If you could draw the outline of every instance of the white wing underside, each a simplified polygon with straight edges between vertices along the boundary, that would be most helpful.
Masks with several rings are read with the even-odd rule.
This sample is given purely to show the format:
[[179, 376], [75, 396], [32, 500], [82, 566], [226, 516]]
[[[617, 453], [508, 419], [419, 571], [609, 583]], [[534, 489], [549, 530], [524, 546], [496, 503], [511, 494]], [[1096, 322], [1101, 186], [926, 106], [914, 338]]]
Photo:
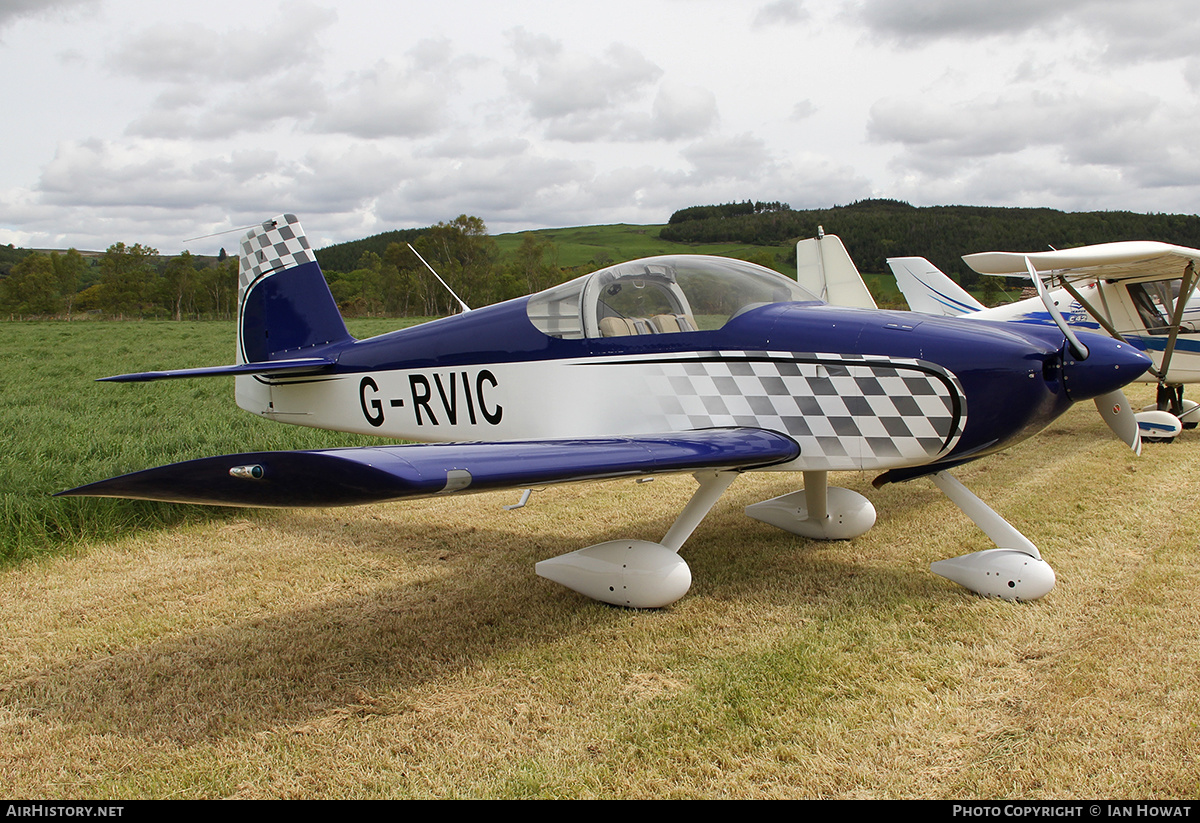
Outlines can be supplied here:
[[1108, 280], [1159, 280], [1179, 277], [1188, 264], [1200, 258], [1200, 250], [1152, 241], [1125, 241], [1061, 250], [1031, 253], [999, 252], [987, 252], [964, 255], [963, 260], [977, 273], [1028, 278], [1026, 259], [1030, 261], [1039, 272]]

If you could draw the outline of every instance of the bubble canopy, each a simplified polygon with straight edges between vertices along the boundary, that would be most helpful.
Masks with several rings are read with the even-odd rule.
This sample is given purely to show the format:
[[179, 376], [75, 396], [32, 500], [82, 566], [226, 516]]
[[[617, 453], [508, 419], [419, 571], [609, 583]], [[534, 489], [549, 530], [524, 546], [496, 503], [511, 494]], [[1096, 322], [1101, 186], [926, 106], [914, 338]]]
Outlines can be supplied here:
[[671, 255], [636, 260], [611, 266], [531, 296], [527, 305], [528, 318], [543, 334], [571, 339], [714, 330], [740, 314], [758, 306], [784, 302], [818, 301], [817, 297], [788, 278], [768, 268], [736, 259], [697, 255]]

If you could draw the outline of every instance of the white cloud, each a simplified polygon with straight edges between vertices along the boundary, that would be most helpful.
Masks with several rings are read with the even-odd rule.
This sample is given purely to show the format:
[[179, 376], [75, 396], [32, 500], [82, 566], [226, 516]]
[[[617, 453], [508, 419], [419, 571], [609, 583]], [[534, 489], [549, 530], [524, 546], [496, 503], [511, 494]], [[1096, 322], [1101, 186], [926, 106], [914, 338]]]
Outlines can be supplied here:
[[245, 199], [250, 191], [267, 192], [269, 175], [279, 161], [269, 152], [253, 152], [257, 172], [250, 176], [244, 163], [234, 175], [232, 160], [190, 154], [187, 150], [154, 143], [104, 141], [93, 139], [79, 142], [70, 141], [60, 144], [53, 159], [44, 168], [37, 189], [48, 203], [66, 206], [110, 207], [128, 205], [186, 209], [202, 204], [229, 203]]
[[713, 180], [725, 178], [754, 177], [768, 161], [769, 155], [766, 145], [761, 139], [749, 134], [742, 134], [737, 136], [706, 139], [693, 144], [683, 151], [683, 156], [694, 166], [694, 173], [700, 180]]
[[756, 14], [753, 23], [753, 27], [772, 27], [793, 25], [809, 19], [810, 15], [798, 0], [775, 0], [762, 6]]
[[890, 40], [902, 48], [922, 48], [936, 41], [949, 39], [976, 43], [986, 39], [1005, 38], [1021, 49], [1036, 44], [1045, 56], [1070, 54], [1081, 37], [1094, 45], [1087, 59], [1103, 70], [1115, 64], [1168, 61], [1191, 53], [1200, 34], [1200, 22], [1193, 0], [1141, 0], [1134, 5], [1124, 0], [1012, 0], [1001, 2], [984, 0], [863, 0], [851, 12], [873, 35]]
[[356, 73], [330, 91], [328, 108], [316, 117], [312, 129], [317, 132], [350, 134], [358, 137], [373, 138], [391, 136], [417, 136], [434, 133], [446, 120], [447, 85], [437, 80], [381, 60], [371, 68]]
[[481, 136], [473, 130], [461, 129], [439, 136], [436, 142], [417, 152], [417, 156], [447, 159], [480, 158], [507, 158], [523, 154], [532, 147], [530, 141], [522, 137], [503, 135], [493, 137], [485, 134]]
[[921, 199], [956, 190], [953, 202], [1036, 204], [1085, 209], [1114, 206], [1133, 189], [1147, 190], [1200, 185], [1200, 164], [1191, 148], [1191, 136], [1200, 125], [1200, 111], [1182, 111], [1140, 91], [1106, 82], [1073, 92], [1053, 92], [1017, 88], [956, 103], [912, 99], [881, 101], [872, 107], [868, 129], [874, 140], [896, 144], [901, 150], [892, 162], [908, 185], [925, 191]]
[[299, 73], [264, 80], [254, 86], [220, 87], [217, 102], [209, 102], [213, 91], [197, 84], [185, 84], [172, 87], [158, 96], [144, 113], [131, 121], [126, 131], [130, 136], [184, 140], [211, 140], [233, 137], [246, 132], [261, 132], [273, 128], [280, 120], [307, 121], [328, 107], [326, 90], [311, 77]]
[[696, 87], [679, 87], [665, 83], [658, 91], [653, 104], [648, 136], [671, 140], [696, 137], [706, 133], [716, 125], [719, 120], [715, 95], [711, 91]]
[[799, 208], [891, 195], [923, 205], [942, 202], [1195, 211], [1200, 182], [1191, 140], [1200, 125], [1200, 59], [1190, 56], [1200, 25], [1186, 0], [1147, 0], [1135, 9], [1115, 0], [968, 2], [961, 0], [834, 0], [824, 3], [762, 0], [741, 10], [710, 0], [618, 0], [586, 12], [525, 0], [410, 6], [370, 0], [330, 8], [269, 0], [251, 16], [234, 0], [213, 0], [196, 9], [130, 0], [65, 0], [0, 8], [0, 67], [21, 126], [8, 132], [0, 171], [0, 236], [45, 244], [70, 233], [73, 245], [143, 242], [166, 246], [223, 226], [245, 225], [285, 209], [301, 214], [314, 237], [337, 240], [476, 213], [495, 230], [601, 222], [658, 222], [684, 206], [749, 198], [786, 201]]
[[532, 35], [521, 27], [506, 34], [519, 64], [505, 73], [511, 90], [527, 103], [533, 117], [547, 120], [582, 115], [593, 115], [613, 110], [616, 105], [641, 94], [663, 74], [662, 69], [641, 54], [637, 49], [621, 44], [610, 45], [601, 57], [590, 56], [567, 50], [560, 42], [543, 35]]
[[126, 39], [108, 59], [115, 70], [154, 82], [229, 81], [253, 82], [302, 65], [312, 65], [320, 62], [319, 34], [337, 21], [336, 12], [297, 0], [259, 29], [224, 32], [191, 23], [162, 23], [153, 25]]
[[1096, 144], [1098, 139], [1129, 123], [1145, 124], [1160, 102], [1124, 88], [1094, 87], [1086, 92], [1058, 93], [1026, 88], [985, 95], [959, 103], [945, 103], [928, 99], [892, 99], [876, 103], [871, 109], [867, 127], [872, 139], [899, 143], [912, 150], [945, 157], [967, 157], [1017, 152], [1034, 145]]
[[816, 112], [816, 106], [811, 100], [807, 99], [796, 102], [793, 106], [790, 115], [790, 119], [797, 121], [801, 121], [810, 117]]

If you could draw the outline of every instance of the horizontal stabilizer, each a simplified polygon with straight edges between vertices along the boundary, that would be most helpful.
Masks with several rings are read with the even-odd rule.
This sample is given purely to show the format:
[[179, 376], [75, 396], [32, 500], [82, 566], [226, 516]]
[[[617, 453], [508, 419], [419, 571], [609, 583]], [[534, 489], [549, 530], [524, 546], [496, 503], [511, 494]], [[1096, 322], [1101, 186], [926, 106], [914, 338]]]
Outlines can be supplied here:
[[145, 372], [128, 374], [99, 378], [97, 382], [147, 382], [159, 380], [236, 375], [257, 375], [270, 376], [296, 374], [318, 371], [335, 364], [334, 359], [324, 358], [297, 358], [288, 360], [248, 363], [222, 366]]
[[62, 496], [101, 496], [213, 505], [263, 507], [340, 506], [461, 492], [471, 492], [633, 476], [718, 469], [733, 470], [760, 467], [796, 459], [800, 447], [788, 436], [758, 429], [734, 428], [621, 438], [406, 445], [303, 451], [262, 452], [206, 458], [141, 471], [58, 493]]

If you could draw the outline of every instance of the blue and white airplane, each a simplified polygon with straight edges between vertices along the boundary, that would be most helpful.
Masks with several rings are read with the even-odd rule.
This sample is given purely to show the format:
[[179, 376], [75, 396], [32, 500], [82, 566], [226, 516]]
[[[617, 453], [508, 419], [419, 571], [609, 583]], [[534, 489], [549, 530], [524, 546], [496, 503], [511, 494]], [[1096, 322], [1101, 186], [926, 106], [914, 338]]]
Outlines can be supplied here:
[[877, 517], [870, 501], [854, 491], [827, 486], [831, 470], [878, 471], [875, 486], [929, 476], [999, 547], [932, 564], [932, 570], [984, 595], [1027, 600], [1042, 596], [1054, 586], [1054, 574], [1031, 542], [950, 476], [949, 470], [1032, 436], [1076, 402], [1096, 398], [1127, 407], [1119, 388], [1148, 368], [1150, 360], [1127, 343], [1087, 334], [1087, 358], [1076, 355], [1060, 330], [829, 306], [777, 272], [737, 260], [693, 255], [662, 256], [618, 264], [535, 294], [360, 341], [349, 335], [297, 219], [286, 214], [250, 230], [241, 244], [236, 365], [106, 377], [123, 381], [234, 375], [239, 407], [277, 421], [419, 441], [427, 444], [240, 454], [183, 462], [94, 483], [62, 493], [235, 506], [330, 506], [670, 473], [693, 473], [699, 489], [661, 540], [611, 540], [537, 563], [537, 574], [603, 602], [639, 608], [668, 606], [688, 590], [692, 576], [678, 550], [741, 471], [802, 472], [804, 489], [747, 507], [749, 516], [812, 539], [850, 539], [868, 531]]
[[1155, 363], [1140, 380], [1158, 383], [1157, 402], [1138, 415], [1144, 439], [1171, 439], [1184, 427], [1193, 429], [1200, 420], [1200, 404], [1183, 399], [1183, 384], [1200, 382], [1200, 300], [1196, 296], [1196, 261], [1200, 261], [1200, 250], [1149, 241], [1128, 241], [1029, 254], [994, 252], [964, 255], [964, 262], [981, 274], [1028, 278], [1037, 273], [1060, 281], [1063, 287], [1049, 290], [1047, 305], [1040, 296], [987, 309], [924, 258], [894, 258], [887, 260], [910, 307], [917, 312], [1034, 324], [1055, 325], [1051, 309], [1060, 313], [1071, 328], [1105, 332], [1147, 353]]

